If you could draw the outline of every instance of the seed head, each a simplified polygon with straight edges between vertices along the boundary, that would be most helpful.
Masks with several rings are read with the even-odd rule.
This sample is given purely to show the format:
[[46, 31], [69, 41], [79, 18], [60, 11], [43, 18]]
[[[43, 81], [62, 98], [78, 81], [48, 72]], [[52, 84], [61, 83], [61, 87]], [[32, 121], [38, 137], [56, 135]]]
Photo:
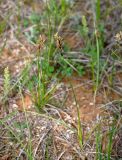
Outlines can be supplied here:
[[44, 36], [40, 35], [39, 38], [38, 42], [37, 43], [37, 47], [40, 51], [44, 46], [44, 44], [46, 40]]
[[56, 46], [57, 48], [62, 50], [63, 40], [63, 38], [62, 37], [58, 35], [58, 31], [54, 36], [54, 38], [56, 41]]

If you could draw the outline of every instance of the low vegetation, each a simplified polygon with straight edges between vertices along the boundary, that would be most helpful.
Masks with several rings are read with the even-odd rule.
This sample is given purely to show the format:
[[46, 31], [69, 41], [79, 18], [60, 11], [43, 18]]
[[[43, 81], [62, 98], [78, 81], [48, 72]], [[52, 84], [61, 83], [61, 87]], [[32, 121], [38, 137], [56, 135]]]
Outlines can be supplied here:
[[122, 157], [122, 128], [121, 124], [122, 120], [122, 53], [122, 22], [122, 4], [121, 0], [96, 0], [84, 1], [66, 0], [49, 0], [41, 1], [27, 0], [21, 1], [5, 0], [6, 2], [0, 1], [0, 64], [0, 139], [0, 160], [8, 159], [44, 160], [120, 160]]

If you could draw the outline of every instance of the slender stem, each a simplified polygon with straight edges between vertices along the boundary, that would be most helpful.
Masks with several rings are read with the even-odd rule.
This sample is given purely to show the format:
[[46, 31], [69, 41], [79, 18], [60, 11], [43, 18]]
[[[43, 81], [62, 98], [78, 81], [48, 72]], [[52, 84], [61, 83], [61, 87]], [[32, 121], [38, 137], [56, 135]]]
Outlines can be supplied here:
[[99, 85], [100, 69], [100, 51], [99, 40], [97, 34], [98, 33], [95, 33], [96, 39], [96, 45], [97, 53], [96, 51], [97, 57], [97, 65], [96, 63], [97, 68], [96, 79], [95, 91], [94, 96], [94, 104], [96, 102], [96, 98], [97, 92]]
[[101, 14], [100, 5], [100, 1], [102, 0], [97, 0], [96, 5], [96, 17], [97, 23], [100, 19]]
[[76, 97], [72, 84], [70, 84], [72, 89], [75, 101], [77, 109], [78, 121], [78, 135], [79, 143], [82, 150], [83, 144], [83, 133], [81, 124], [80, 117], [79, 107]]

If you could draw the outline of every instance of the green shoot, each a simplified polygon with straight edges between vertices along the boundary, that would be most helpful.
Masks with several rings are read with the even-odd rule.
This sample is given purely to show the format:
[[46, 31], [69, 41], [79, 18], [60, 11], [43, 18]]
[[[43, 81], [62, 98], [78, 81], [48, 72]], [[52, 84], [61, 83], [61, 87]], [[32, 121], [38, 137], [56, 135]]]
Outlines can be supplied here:
[[102, 135], [100, 127], [100, 125], [99, 125], [96, 132], [96, 160], [103, 160], [102, 155]]
[[96, 18], [97, 22], [100, 20], [101, 16], [101, 10], [100, 1], [102, 0], [97, 0], [96, 3]]
[[111, 160], [111, 154], [112, 150], [113, 138], [115, 136], [116, 128], [114, 125], [114, 124], [110, 127], [109, 128], [109, 140], [107, 148], [107, 160]]
[[76, 105], [77, 109], [78, 123], [78, 130], [77, 135], [78, 133], [78, 138], [81, 149], [82, 149], [83, 145], [83, 132], [81, 124], [80, 116], [79, 107], [75, 94], [72, 84], [71, 85], [72, 90], [74, 97], [74, 98]]

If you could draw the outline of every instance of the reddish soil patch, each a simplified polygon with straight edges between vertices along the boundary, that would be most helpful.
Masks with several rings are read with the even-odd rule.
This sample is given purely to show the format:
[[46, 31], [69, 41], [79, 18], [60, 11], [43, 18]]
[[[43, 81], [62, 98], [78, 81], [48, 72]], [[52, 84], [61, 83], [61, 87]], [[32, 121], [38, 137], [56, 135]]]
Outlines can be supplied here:
[[[82, 121], [87, 123], [92, 121], [96, 120], [96, 118], [100, 116], [103, 111], [103, 110], [98, 107], [99, 106], [103, 103], [103, 97], [100, 93], [96, 98], [96, 104], [94, 104], [94, 97], [93, 88], [90, 84], [84, 83], [83, 85], [83, 81], [88, 81], [88, 78], [86, 77], [84, 77], [80, 79], [82, 80], [74, 79], [66, 79], [65, 78], [64, 83], [68, 84], [71, 83], [74, 89], [74, 90], [78, 105], [79, 105], [80, 116]], [[70, 108], [71, 113], [72, 117], [77, 117], [77, 110], [74, 97], [72, 90], [71, 89], [68, 93], [68, 97], [66, 103], [67, 108]]]
[[[87, 76], [81, 77], [82, 78], [74, 76], [70, 78], [65, 78], [63, 81], [65, 84], [66, 85], [72, 84], [79, 107], [80, 113], [81, 121], [88, 123], [94, 121], [101, 116], [103, 116], [105, 113], [105, 111], [99, 107], [102, 107], [100, 106], [107, 103], [111, 101], [120, 99], [121, 96], [116, 93], [117, 92], [104, 90], [98, 92], [96, 97], [96, 101], [94, 105], [94, 97], [93, 86], [90, 82], [89, 79], [90, 79], [88, 75]], [[77, 110], [75, 102], [75, 98], [74, 97], [73, 92], [74, 91], [70, 90], [68, 92], [68, 97], [66, 103], [66, 107], [70, 110], [71, 114], [71, 116], [76, 118], [77, 116]], [[120, 73], [118, 80], [119, 78], [119, 82], [121, 78], [121, 74]]]
[[81, 39], [81, 37], [76, 34], [70, 33], [72, 34], [69, 34], [65, 35], [64, 40], [64, 41], [68, 46], [69, 47], [71, 48], [69, 49], [73, 49], [77, 50], [80, 46], [82, 48], [84, 45], [83, 39]]
[[17, 104], [19, 112], [20, 111], [22, 111], [26, 109], [26, 110], [30, 110], [32, 108], [32, 104], [33, 104], [31, 99], [32, 99], [29, 95], [25, 95], [23, 98], [19, 99], [18, 98]]

